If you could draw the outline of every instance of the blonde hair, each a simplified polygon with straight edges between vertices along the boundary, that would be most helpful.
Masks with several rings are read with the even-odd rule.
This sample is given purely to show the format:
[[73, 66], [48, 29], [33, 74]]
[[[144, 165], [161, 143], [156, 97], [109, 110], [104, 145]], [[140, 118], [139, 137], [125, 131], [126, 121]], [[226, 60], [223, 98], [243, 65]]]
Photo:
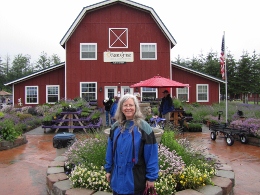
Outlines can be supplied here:
[[117, 110], [115, 114], [115, 118], [118, 122], [120, 126], [123, 126], [126, 120], [126, 118], [123, 112], [122, 113], [123, 103], [129, 99], [133, 99], [135, 106], [135, 111], [133, 120], [135, 125], [140, 126], [140, 123], [141, 119], [144, 119], [144, 117], [140, 109], [140, 107], [137, 99], [136, 96], [135, 96], [131, 94], [126, 94], [120, 98], [118, 104]]

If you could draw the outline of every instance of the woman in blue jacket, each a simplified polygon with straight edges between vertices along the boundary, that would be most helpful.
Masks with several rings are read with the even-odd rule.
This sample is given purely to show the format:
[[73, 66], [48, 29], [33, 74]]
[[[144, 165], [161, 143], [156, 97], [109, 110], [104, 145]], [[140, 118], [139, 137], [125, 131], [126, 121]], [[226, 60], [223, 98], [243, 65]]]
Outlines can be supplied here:
[[107, 147], [105, 168], [107, 173], [106, 175], [107, 179], [110, 184], [113, 191], [113, 195], [142, 195], [146, 187], [154, 187], [154, 183], [158, 176], [159, 167], [158, 166], [158, 146], [153, 132], [148, 123], [143, 120], [143, 116], [140, 110], [137, 98], [133, 95], [127, 94], [120, 98], [115, 118], [117, 120], [111, 128]]

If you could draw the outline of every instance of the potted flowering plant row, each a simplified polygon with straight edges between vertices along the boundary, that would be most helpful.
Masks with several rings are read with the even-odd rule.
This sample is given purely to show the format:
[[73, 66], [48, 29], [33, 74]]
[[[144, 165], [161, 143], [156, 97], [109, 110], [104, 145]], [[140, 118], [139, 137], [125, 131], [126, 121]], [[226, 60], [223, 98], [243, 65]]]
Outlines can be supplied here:
[[49, 114], [48, 114], [44, 116], [42, 124], [45, 126], [52, 126], [53, 122], [53, 118], [54, 120], [53, 115]]

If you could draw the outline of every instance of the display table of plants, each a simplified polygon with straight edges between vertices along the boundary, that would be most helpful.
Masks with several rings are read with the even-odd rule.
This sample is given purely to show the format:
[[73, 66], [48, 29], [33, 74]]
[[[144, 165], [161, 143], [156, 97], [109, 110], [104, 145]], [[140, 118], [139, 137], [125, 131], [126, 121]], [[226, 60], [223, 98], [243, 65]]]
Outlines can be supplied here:
[[43, 121], [42, 125], [42, 129], [43, 127], [45, 134], [47, 128], [55, 129], [55, 133], [56, 133], [61, 129], [68, 129], [69, 132], [73, 133], [74, 128], [75, 129], [83, 129], [85, 133], [87, 133], [87, 129], [99, 129], [102, 125], [102, 118], [99, 116], [101, 115], [100, 111], [91, 109], [88, 107], [81, 108], [77, 108], [69, 106], [68, 107], [64, 106], [62, 110], [58, 111], [54, 114], [46, 114]]

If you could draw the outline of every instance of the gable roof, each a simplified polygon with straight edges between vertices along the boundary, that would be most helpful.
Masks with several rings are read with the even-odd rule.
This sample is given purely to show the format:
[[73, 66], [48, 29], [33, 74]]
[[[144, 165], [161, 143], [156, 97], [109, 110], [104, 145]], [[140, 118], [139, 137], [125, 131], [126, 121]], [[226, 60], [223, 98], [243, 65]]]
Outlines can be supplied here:
[[19, 83], [19, 82], [23, 82], [24, 81], [38, 76], [42, 74], [44, 74], [57, 69], [61, 68], [65, 66], [65, 62], [62, 62], [62, 63], [54, 65], [49, 67], [36, 72], [26, 76], [10, 82], [5, 84], [4, 85], [6, 86]]
[[149, 12], [155, 21], [158, 25], [159, 29], [160, 28], [167, 38], [171, 43], [171, 47], [174, 47], [177, 43], [162, 21], [154, 10], [153, 8], [146, 6], [130, 0], [107, 0], [85, 7], [84, 7], [66, 33], [63, 37], [60, 42], [60, 45], [64, 48], [65, 48], [65, 44], [73, 33], [81, 21], [84, 17], [87, 12], [96, 11], [94, 10], [99, 9], [103, 7], [111, 5], [115, 3], [120, 2], [132, 7], [143, 10]]
[[204, 73], [202, 73], [198, 71], [182, 66], [177, 64], [173, 62], [171, 62], [171, 64], [172, 66], [177, 68], [180, 69], [184, 70], [184, 71], [192, 73], [197, 75], [208, 79], [216, 82], [224, 83], [226, 82], [222, 80], [212, 76], [208, 75]]

